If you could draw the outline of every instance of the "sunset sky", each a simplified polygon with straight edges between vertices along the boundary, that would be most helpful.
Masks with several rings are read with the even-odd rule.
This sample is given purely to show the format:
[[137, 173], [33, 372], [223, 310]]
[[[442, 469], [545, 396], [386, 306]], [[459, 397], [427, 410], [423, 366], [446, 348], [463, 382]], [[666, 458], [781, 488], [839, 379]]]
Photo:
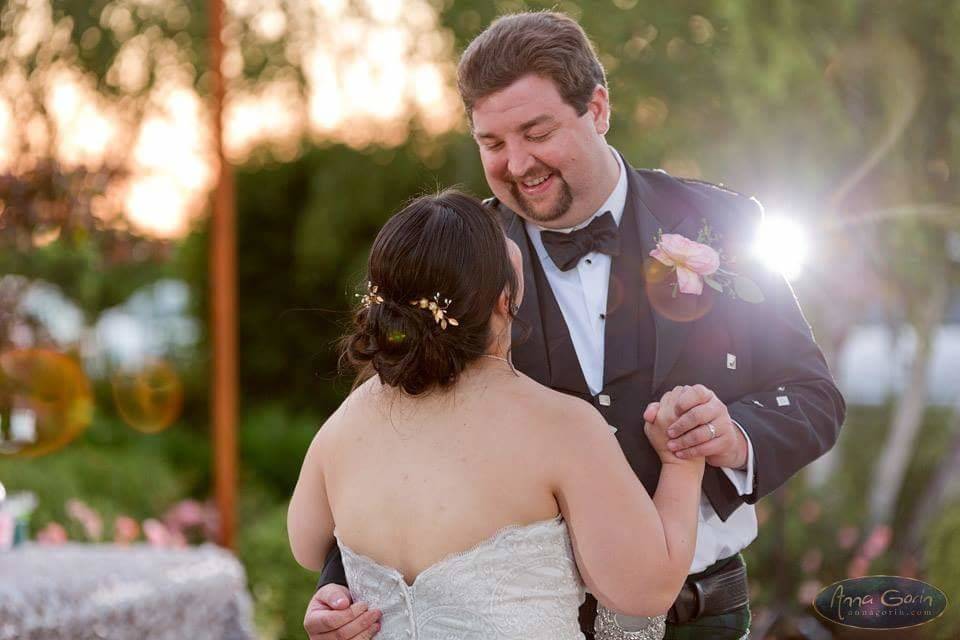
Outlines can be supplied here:
[[[100, 25], [76, 35], [71, 18], [55, 19], [49, 0], [14, 0], [0, 10], [3, 22], [14, 26], [0, 35], [0, 99], [0, 172], [25, 172], [40, 158], [55, 156], [66, 168], [117, 163], [131, 170], [131, 179], [106, 195], [136, 228], [154, 235], [174, 238], [186, 232], [191, 219], [202, 211], [215, 174], [207, 105], [196, 89], [198, 71], [188, 59], [190, 10], [174, 0], [113, 0], [100, 14]], [[226, 50], [223, 70], [229, 81], [225, 118], [225, 147], [230, 161], [243, 164], [257, 148], [267, 148], [278, 160], [293, 160], [303, 142], [344, 143], [358, 148], [373, 144], [398, 144], [407, 138], [411, 123], [434, 135], [458, 126], [462, 119], [453, 84], [453, 36], [438, 26], [437, 12], [427, 0], [367, 0], [361, 3], [331, 0], [276, 1], [227, 0], [229, 19], [225, 32]], [[98, 92], [95, 74], [79, 63], [76, 40], [81, 49], [95, 48], [107, 36], [121, 43], [104, 80], [116, 95]], [[282, 61], [268, 64], [255, 82], [242, 76], [245, 59], [262, 57], [270, 47], [282, 47]], [[298, 68], [307, 82], [301, 89]]]

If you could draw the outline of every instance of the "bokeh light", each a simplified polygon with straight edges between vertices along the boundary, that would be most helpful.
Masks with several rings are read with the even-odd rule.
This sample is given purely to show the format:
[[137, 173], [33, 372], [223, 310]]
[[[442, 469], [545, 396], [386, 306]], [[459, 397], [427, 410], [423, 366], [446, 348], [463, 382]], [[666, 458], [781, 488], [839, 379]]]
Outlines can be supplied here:
[[712, 309], [716, 292], [709, 287], [704, 286], [702, 294], [698, 295], [680, 293], [676, 285], [677, 280], [675, 271], [673, 267], [669, 267], [654, 259], [647, 259], [644, 264], [647, 296], [650, 304], [659, 314], [676, 322], [691, 322], [703, 317]]
[[790, 218], [779, 216], [771, 216], [765, 218], [759, 229], [753, 250], [758, 259], [770, 269], [780, 272], [789, 280], [795, 280], [800, 276], [807, 259], [808, 249], [808, 243], [806, 233], [802, 226]]
[[0, 354], [0, 456], [35, 457], [55, 451], [76, 438], [91, 422], [93, 411], [93, 400], [89, 381], [77, 362], [68, 356], [52, 350], [40, 349], [15, 349]]
[[155, 433], [166, 429], [180, 416], [183, 400], [183, 384], [173, 367], [166, 362], [157, 360], [148, 362], [134, 370], [121, 370], [111, 375], [111, 386], [118, 413], [129, 426], [143, 433]]

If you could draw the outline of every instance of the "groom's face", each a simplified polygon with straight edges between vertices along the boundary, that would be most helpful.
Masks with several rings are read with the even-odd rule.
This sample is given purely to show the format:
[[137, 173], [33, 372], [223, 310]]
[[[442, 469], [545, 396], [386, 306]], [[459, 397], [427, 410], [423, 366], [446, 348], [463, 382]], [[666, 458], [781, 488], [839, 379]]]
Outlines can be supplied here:
[[607, 182], [602, 176], [609, 166], [611, 156], [604, 138], [609, 116], [609, 104], [605, 88], [598, 87], [584, 114], [578, 116], [575, 109], [563, 99], [552, 80], [535, 75], [526, 75], [506, 88], [476, 101], [472, 115], [473, 133], [478, 144], [487, 182], [494, 194], [521, 216], [545, 227], [562, 228], [575, 225], [592, 215], [605, 199]]

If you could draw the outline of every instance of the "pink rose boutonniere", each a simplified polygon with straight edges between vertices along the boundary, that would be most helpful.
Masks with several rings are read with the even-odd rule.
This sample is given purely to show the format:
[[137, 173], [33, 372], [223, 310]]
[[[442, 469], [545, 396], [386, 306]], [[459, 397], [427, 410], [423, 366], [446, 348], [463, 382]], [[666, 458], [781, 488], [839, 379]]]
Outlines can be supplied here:
[[695, 241], [678, 234], [663, 234], [662, 229], [655, 239], [656, 247], [650, 252], [650, 256], [676, 272], [677, 280], [673, 285], [673, 297], [677, 296], [677, 291], [685, 294], [702, 295], [704, 283], [718, 292], [753, 303], [761, 303], [764, 299], [762, 292], [753, 281], [731, 270], [728, 266], [735, 261], [727, 258], [722, 251], [713, 247], [719, 242], [719, 236], [711, 231], [706, 220]]

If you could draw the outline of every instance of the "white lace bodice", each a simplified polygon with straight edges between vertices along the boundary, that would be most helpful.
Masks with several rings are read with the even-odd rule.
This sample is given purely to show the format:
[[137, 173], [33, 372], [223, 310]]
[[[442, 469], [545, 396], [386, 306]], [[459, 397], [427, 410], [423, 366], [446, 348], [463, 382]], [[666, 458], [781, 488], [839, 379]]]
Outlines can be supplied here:
[[354, 601], [363, 601], [383, 612], [379, 640], [582, 640], [578, 619], [578, 607], [583, 602], [585, 591], [575, 561], [566, 523], [559, 514], [555, 518], [526, 525], [508, 526], [467, 551], [447, 556], [419, 574], [412, 585], [408, 585], [399, 571], [356, 553], [338, 539], [348, 583]]

